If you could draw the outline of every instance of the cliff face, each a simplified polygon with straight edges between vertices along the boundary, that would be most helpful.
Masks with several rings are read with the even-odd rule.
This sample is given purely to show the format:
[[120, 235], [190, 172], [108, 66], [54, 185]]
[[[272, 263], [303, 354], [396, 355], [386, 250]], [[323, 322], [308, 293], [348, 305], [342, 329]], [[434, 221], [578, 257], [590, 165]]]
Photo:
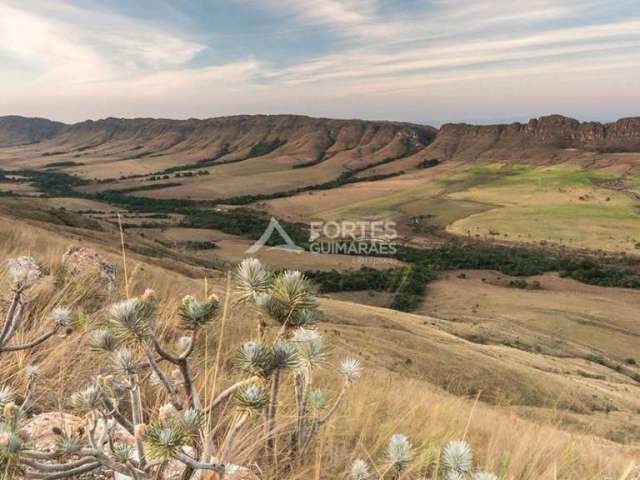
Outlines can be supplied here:
[[46, 119], [38, 118], [28, 118], [17, 116], [5, 116], [0, 118], [0, 147], [7, 147], [34, 143], [54, 137], [64, 129], [65, 125], [59, 122], [54, 122]]
[[[88, 150], [98, 148], [102, 151], [109, 150], [136, 150], [138, 154], [162, 152], [197, 152], [212, 155], [224, 151], [231, 152], [245, 150], [258, 146], [263, 150], [279, 146], [290, 153], [361, 148], [365, 151], [376, 151], [390, 144], [404, 144], [419, 148], [429, 145], [438, 131], [432, 127], [390, 122], [378, 122], [355, 120], [332, 120], [290, 115], [256, 115], [214, 118], [205, 120], [127, 119], [110, 118], [97, 121], [86, 121], [53, 129], [48, 135], [39, 137], [48, 139], [46, 147], [52, 151]], [[29, 136], [16, 134], [15, 129], [0, 137], [0, 147], [26, 142], [21, 140]], [[23, 129], [28, 130], [34, 119], [23, 119]]]
[[375, 161], [400, 157], [426, 149], [424, 153], [427, 157], [443, 159], [454, 158], [473, 160], [485, 154], [501, 158], [532, 158], [543, 151], [574, 148], [579, 150], [613, 152], [640, 152], [640, 117], [622, 119], [612, 123], [582, 122], [559, 115], [551, 115], [520, 123], [479, 126], [466, 124], [444, 124], [439, 131], [431, 127], [403, 123], [354, 120], [335, 120], [292, 115], [253, 115], [204, 119], [175, 120], [142, 118], [134, 119], [110, 118], [67, 125], [43, 119], [32, 119], [13, 116], [0, 118], [0, 148], [39, 142], [42, 153], [73, 154], [81, 152], [90, 159], [94, 154], [138, 158], [152, 155], [173, 154], [194, 158], [222, 158], [226, 160], [267, 154], [277, 151], [277, 155], [298, 159], [302, 162], [319, 161], [341, 153], [350, 152], [348, 161], [370, 160]]
[[640, 117], [627, 118], [611, 123], [583, 122], [559, 115], [552, 115], [530, 120], [527, 124], [518, 123], [497, 125], [478, 126], [465, 124], [446, 124], [442, 126], [431, 149], [440, 151], [447, 158], [462, 154], [471, 155], [493, 150], [532, 148], [542, 148], [546, 147], [560, 149], [573, 148], [582, 150], [620, 152], [640, 152]]

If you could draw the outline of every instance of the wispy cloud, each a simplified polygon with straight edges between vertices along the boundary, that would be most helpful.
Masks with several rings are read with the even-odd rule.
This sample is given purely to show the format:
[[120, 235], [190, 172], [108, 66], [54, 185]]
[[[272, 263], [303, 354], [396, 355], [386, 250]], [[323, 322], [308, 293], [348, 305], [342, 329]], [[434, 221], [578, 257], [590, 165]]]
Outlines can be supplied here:
[[[224, 0], [174, 2], [151, 18], [123, 7], [121, 0], [0, 0], [0, 113], [23, 113], [75, 119], [108, 115], [202, 116], [263, 111], [418, 120], [447, 117], [460, 110], [451, 93], [457, 87], [466, 104], [487, 109], [486, 117], [510, 117], [530, 108], [530, 98], [538, 98], [544, 111], [555, 111], [557, 105], [573, 105], [575, 116], [602, 108], [602, 118], [625, 114], [635, 106], [640, 114], [640, 92], [626, 87], [640, 72], [640, 19], [635, 12], [635, 0], [529, 0], [525, 8], [512, 0]], [[485, 90], [494, 84], [510, 91], [511, 106], [499, 102], [487, 106]], [[557, 96], [558, 77], [578, 82], [572, 101]], [[419, 115], [415, 110], [415, 101], [428, 88], [432, 100]], [[148, 9], [158, 5], [157, 0], [139, 0]], [[577, 97], [583, 91], [595, 92], [590, 99]], [[484, 97], [469, 97], [482, 89]]]

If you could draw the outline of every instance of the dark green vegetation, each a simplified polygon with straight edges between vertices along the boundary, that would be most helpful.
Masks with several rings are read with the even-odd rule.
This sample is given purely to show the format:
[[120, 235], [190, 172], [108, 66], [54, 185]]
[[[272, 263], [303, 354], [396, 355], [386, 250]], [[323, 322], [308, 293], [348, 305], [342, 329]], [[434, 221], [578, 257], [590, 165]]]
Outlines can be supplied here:
[[272, 141], [268, 141], [260, 142], [252, 146], [246, 158], [248, 159], [257, 157], [264, 156], [274, 151], [285, 144], [287, 144], [285, 140], [275, 139]]
[[72, 161], [61, 161], [59, 162], [55, 162], [49, 163], [44, 166], [46, 168], [60, 168], [69, 167], [80, 166], [84, 165], [83, 163]]
[[388, 307], [402, 311], [413, 311], [423, 302], [425, 286], [436, 278], [436, 273], [428, 267], [420, 264], [403, 267], [398, 267], [386, 270], [378, 270], [368, 267], [362, 267], [359, 271], [347, 272], [340, 272], [336, 270], [307, 272], [308, 276], [318, 284], [320, 293], [330, 293], [350, 291], [362, 291], [366, 290], [393, 293], [393, 299]]
[[431, 168], [440, 164], [440, 161], [436, 159], [426, 159], [424, 160], [418, 164], [418, 167], [424, 169]]
[[[325, 293], [345, 291], [367, 290], [394, 293], [394, 299], [390, 307], [402, 311], [414, 311], [423, 300], [427, 284], [436, 279], [439, 273], [458, 269], [477, 270], [494, 270], [509, 276], [529, 276], [558, 271], [561, 275], [587, 284], [608, 287], [640, 289], [640, 260], [625, 258], [563, 255], [537, 249], [518, 248], [477, 243], [466, 243], [453, 241], [448, 244], [429, 249], [420, 249], [409, 247], [399, 247], [395, 258], [409, 264], [409, 266], [381, 271], [364, 267], [356, 272], [311, 272], [310, 276], [319, 284], [320, 291]], [[516, 279], [509, 285], [514, 288], [539, 288], [539, 283]]]
[[[393, 294], [392, 308], [409, 312], [417, 308], [424, 297], [426, 285], [437, 277], [440, 272], [459, 269], [492, 270], [516, 277], [530, 276], [555, 271], [562, 275], [591, 285], [640, 289], [640, 259], [557, 253], [539, 248], [508, 247], [480, 242], [449, 240], [447, 244], [429, 249], [399, 247], [394, 257], [408, 265], [383, 272], [367, 268], [354, 272], [311, 272], [312, 277], [317, 281], [322, 292], [366, 290], [385, 291]], [[222, 204], [246, 204], [265, 199], [289, 196], [305, 191], [329, 189], [353, 182], [372, 181], [400, 173], [362, 177], [355, 175], [378, 165], [398, 159], [389, 158], [372, 165], [344, 173], [334, 180], [317, 185], [299, 188], [293, 191], [262, 195], [253, 195], [209, 201], [196, 201], [184, 199], [162, 199], [133, 196], [126, 194], [150, 188], [146, 186], [120, 191], [111, 190], [97, 193], [80, 193], [74, 187], [87, 185], [90, 181], [56, 171], [39, 171], [27, 170], [7, 172], [0, 171], [0, 180], [8, 181], [8, 175], [20, 177], [11, 181], [31, 183], [48, 197], [74, 197], [98, 200], [135, 212], [162, 215], [177, 213], [184, 215], [180, 223], [182, 227], [212, 229], [254, 240], [260, 238], [269, 224], [269, 217], [250, 209], [219, 211], [213, 207]], [[279, 222], [298, 246], [309, 249], [307, 225], [282, 221]], [[68, 224], [68, 216], [57, 212], [49, 221]], [[269, 240], [269, 245], [280, 245], [283, 240], [274, 235]], [[515, 281], [512, 287], [529, 288], [529, 284]], [[274, 148], [274, 142], [259, 149], [258, 153]], [[425, 160], [432, 166], [437, 165], [431, 160]]]

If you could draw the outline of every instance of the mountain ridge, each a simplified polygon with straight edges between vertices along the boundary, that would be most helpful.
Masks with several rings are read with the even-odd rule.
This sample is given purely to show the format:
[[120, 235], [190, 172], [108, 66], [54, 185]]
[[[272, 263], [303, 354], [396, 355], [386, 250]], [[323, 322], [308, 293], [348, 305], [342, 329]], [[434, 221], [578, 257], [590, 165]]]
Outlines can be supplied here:
[[[147, 142], [149, 149], [172, 147], [184, 141], [205, 144], [207, 140], [217, 136], [221, 143], [228, 140], [220, 131], [235, 128], [234, 137], [251, 130], [261, 137], [294, 136], [292, 132], [315, 135], [314, 141], [327, 145], [339, 140], [340, 131], [348, 131], [351, 139], [345, 142], [348, 146], [354, 143], [353, 138], [374, 138], [379, 134], [386, 139], [400, 132], [416, 139], [424, 147], [432, 140], [434, 149], [441, 149], [445, 157], [450, 157], [471, 141], [484, 143], [489, 148], [521, 146], [533, 146], [557, 148], [572, 148], [601, 151], [640, 151], [640, 117], [628, 117], [606, 123], [589, 121], [582, 122], [567, 116], [555, 114], [534, 118], [525, 123], [520, 122], [477, 125], [466, 123], [445, 123], [439, 128], [407, 122], [320, 118], [294, 114], [265, 115], [259, 114], [215, 117], [203, 119], [194, 118], [182, 120], [149, 117], [123, 118], [110, 117], [97, 120], [89, 120], [68, 124], [41, 118], [32, 118], [13, 115], [0, 117], [0, 147], [9, 147], [35, 143], [50, 142], [54, 145], [77, 145], [90, 148], [111, 141], [138, 140], [144, 148]], [[318, 138], [320, 130], [325, 138]]]

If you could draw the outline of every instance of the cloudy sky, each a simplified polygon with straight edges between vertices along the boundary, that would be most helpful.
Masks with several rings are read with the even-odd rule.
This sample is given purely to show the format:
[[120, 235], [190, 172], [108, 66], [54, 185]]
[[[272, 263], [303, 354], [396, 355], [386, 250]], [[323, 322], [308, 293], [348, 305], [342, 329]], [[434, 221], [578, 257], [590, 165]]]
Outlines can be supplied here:
[[333, 117], [401, 120], [436, 124], [456, 120], [488, 123], [521, 120], [547, 113], [562, 113], [582, 119], [608, 120], [640, 114], [640, 0], [125, 0], [0, 0], [0, 114], [17, 114], [75, 121], [88, 118], [145, 116], [181, 118], [206, 117], [244, 113], [294, 113]]

